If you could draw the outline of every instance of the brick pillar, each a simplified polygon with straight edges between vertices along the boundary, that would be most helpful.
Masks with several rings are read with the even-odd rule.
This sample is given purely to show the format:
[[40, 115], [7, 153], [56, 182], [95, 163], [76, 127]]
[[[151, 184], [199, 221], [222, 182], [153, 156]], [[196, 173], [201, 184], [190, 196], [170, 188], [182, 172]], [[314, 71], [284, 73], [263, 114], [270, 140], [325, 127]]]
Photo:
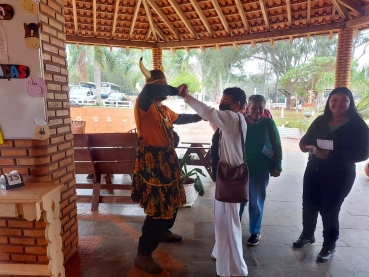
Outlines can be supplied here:
[[[4, 144], [0, 145], [0, 173], [3, 174], [15, 169], [19, 171], [27, 182], [60, 183], [65, 184], [62, 190], [60, 215], [62, 227], [61, 232], [63, 242], [63, 251], [66, 262], [77, 249], [78, 236], [77, 231], [77, 220], [76, 195], [73, 150], [73, 136], [71, 132], [70, 104], [68, 97], [68, 74], [66, 57], [63, 0], [41, 0], [40, 4], [41, 40], [44, 74], [48, 90], [46, 99], [48, 119], [51, 135], [48, 140], [5, 140]], [[46, 255], [47, 243], [45, 236], [45, 221], [31, 222], [21, 219], [0, 218], [0, 262], [49, 263]], [[23, 37], [23, 34], [16, 34]]]
[[160, 65], [162, 64], [162, 49], [158, 48], [153, 48], [152, 51], [153, 67], [153, 69], [160, 69]]
[[345, 28], [339, 30], [338, 37], [337, 57], [336, 60], [335, 84], [335, 87], [349, 87], [350, 81], [351, 66], [352, 58], [352, 52], [354, 32], [353, 28]]

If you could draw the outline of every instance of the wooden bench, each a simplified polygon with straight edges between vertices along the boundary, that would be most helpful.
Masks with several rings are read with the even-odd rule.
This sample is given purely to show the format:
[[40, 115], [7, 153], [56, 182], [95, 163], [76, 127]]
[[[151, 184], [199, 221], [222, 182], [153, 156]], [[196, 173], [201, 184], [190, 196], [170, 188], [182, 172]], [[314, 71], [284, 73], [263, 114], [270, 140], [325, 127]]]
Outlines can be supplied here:
[[[92, 212], [98, 210], [99, 203], [125, 203], [130, 202], [130, 196], [117, 196], [113, 195], [105, 196], [100, 195], [100, 189], [107, 189], [112, 192], [115, 190], [131, 190], [131, 181], [126, 184], [113, 184], [111, 176], [114, 174], [127, 174], [133, 177], [135, 159], [135, 155], [138, 139], [137, 133], [99, 133], [95, 134], [74, 134], [74, 141], [75, 169], [76, 174], [88, 174], [93, 177], [93, 183], [81, 183], [77, 182], [76, 189], [93, 189], [92, 196], [77, 195], [77, 201], [82, 202], [92, 202], [91, 208]], [[107, 184], [101, 184], [102, 174], [106, 174], [105, 179]]]

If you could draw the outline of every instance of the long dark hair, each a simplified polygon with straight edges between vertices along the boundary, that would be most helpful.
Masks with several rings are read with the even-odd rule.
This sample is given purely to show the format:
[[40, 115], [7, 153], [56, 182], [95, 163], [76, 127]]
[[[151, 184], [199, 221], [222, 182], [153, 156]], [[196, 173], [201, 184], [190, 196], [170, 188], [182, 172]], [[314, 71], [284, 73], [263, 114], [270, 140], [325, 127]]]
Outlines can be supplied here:
[[353, 96], [351, 91], [346, 87], [339, 87], [334, 89], [333, 89], [328, 98], [326, 104], [324, 112], [324, 117], [329, 120], [332, 119], [332, 113], [330, 109], [329, 104], [331, 97], [335, 94], [340, 93], [344, 93], [348, 97], [350, 101], [349, 106], [347, 113], [347, 116], [351, 119], [357, 118], [361, 118], [361, 117], [358, 113], [355, 107]]

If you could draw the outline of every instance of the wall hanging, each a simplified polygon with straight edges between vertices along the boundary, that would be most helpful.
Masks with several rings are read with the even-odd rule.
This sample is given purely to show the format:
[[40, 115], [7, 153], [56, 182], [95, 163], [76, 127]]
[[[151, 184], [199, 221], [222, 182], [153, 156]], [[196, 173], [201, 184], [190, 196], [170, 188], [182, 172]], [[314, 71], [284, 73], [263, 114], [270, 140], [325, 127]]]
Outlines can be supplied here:
[[0, 79], [7, 79], [9, 80], [10, 78], [21, 79], [29, 77], [30, 73], [30, 71], [28, 67], [23, 65], [2, 64], [0, 64], [0, 65]]
[[12, 7], [13, 6], [11, 6], [7, 4], [0, 4], [0, 20], [8, 20], [12, 19], [14, 15], [14, 11]]
[[47, 86], [45, 82], [42, 78], [38, 77], [29, 77], [26, 81], [26, 91], [29, 96], [34, 97], [43, 97], [47, 92]]
[[39, 4], [32, 0], [20, 0], [21, 4], [21, 7], [28, 12], [32, 14], [37, 14], [39, 10], [38, 5]]
[[40, 47], [40, 43], [39, 34], [40, 23], [36, 24], [37, 23], [32, 23], [28, 24], [24, 23], [25, 35], [25, 43], [27, 47], [34, 50], [39, 48]]
[[35, 139], [41, 140], [45, 140], [49, 138], [50, 134], [49, 126], [44, 118], [35, 118], [34, 123], [35, 124], [34, 133]]

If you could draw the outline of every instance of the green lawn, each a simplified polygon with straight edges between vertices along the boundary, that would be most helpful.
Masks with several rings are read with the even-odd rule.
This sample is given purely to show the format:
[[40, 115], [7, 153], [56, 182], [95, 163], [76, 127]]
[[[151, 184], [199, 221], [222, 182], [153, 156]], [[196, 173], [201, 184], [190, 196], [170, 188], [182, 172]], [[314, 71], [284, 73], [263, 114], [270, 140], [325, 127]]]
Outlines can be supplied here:
[[[282, 124], [285, 126], [289, 124], [287, 124], [288, 122], [291, 124], [295, 123], [304, 119], [304, 116], [301, 110], [297, 113], [295, 109], [284, 109], [284, 116], [285, 117], [281, 118], [281, 109], [277, 108], [273, 109], [269, 109], [277, 126], [282, 126]], [[313, 118], [316, 118], [317, 114], [316, 112], [315, 115]]]

